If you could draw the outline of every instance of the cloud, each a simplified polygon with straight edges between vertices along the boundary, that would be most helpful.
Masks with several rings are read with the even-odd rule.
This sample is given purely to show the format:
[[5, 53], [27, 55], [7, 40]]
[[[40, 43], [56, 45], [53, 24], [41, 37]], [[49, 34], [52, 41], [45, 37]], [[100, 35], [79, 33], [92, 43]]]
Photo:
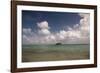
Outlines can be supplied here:
[[49, 29], [51, 27], [48, 26], [48, 22], [47, 21], [43, 21], [38, 23], [37, 22], [37, 26], [41, 29]]
[[24, 33], [22, 34], [28, 34], [29, 33], [30, 34], [31, 33], [31, 29], [29, 28], [23, 28], [22, 32]]
[[39, 32], [37, 33], [44, 35], [49, 35], [50, 33], [51, 32], [47, 29], [42, 29], [37, 31]]
[[43, 21], [39, 23], [37, 23], [38, 29], [39, 27], [38, 33], [44, 35], [49, 35], [50, 33], [49, 29], [51, 28], [48, 26], [48, 22], [47, 21]]
[[43, 21], [38, 23], [37, 24], [38, 29], [36, 30], [39, 32], [35, 33], [33, 32], [31, 28], [23, 28], [23, 44], [54, 44], [58, 42], [60, 42], [66, 44], [88, 44], [89, 42], [89, 30], [90, 18], [89, 14], [84, 14], [82, 13], [78, 15], [81, 17], [82, 17], [79, 22], [79, 24], [74, 24], [73, 27], [66, 26], [68, 27], [66, 29], [68, 30], [62, 30], [64, 29], [57, 31], [59, 32], [52, 32], [50, 31], [50, 27], [47, 21]]
[[59, 30], [61, 31], [57, 33], [56, 36], [58, 39], [60, 41], [64, 40], [67, 36], [67, 32], [64, 30]]
[[87, 37], [89, 38], [89, 33], [90, 27], [89, 28], [90, 22], [90, 15], [88, 14], [80, 14], [81, 17], [83, 17], [80, 21], [80, 27], [79, 28], [81, 32], [81, 34], [84, 38], [88, 38]]

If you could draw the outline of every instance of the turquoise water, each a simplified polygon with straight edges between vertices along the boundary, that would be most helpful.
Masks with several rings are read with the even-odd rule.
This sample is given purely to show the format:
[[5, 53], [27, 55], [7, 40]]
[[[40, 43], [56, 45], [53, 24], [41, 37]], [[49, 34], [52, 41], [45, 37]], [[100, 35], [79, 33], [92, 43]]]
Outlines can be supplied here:
[[23, 45], [22, 48], [23, 46], [22, 51], [22, 62], [29, 62], [44, 61], [49, 61], [64, 60], [78, 60], [85, 59], [89, 59], [89, 47], [90, 49], [89, 44], [63, 44], [61, 45]]

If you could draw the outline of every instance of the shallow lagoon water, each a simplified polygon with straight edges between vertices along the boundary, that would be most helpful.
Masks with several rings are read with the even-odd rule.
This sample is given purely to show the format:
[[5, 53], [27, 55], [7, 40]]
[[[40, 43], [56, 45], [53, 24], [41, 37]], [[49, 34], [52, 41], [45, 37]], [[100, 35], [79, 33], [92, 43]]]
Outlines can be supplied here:
[[22, 48], [23, 46], [22, 51], [22, 62], [32, 62], [47, 61], [56, 61], [71, 60], [78, 60], [89, 59], [90, 55], [90, 47], [89, 46], [91, 45], [87, 44], [63, 44], [61, 45], [23, 45]]

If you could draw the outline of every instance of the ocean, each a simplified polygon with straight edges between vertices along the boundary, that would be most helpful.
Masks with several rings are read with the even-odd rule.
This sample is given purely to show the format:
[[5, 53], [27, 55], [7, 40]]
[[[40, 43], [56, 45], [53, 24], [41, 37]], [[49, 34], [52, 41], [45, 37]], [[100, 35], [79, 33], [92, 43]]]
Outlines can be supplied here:
[[71, 60], [80, 60], [89, 59], [90, 57], [90, 45], [88, 44], [69, 44], [55, 45], [49, 44], [51, 45], [22, 45], [22, 62], [32, 62], [47, 61], [56, 61]]

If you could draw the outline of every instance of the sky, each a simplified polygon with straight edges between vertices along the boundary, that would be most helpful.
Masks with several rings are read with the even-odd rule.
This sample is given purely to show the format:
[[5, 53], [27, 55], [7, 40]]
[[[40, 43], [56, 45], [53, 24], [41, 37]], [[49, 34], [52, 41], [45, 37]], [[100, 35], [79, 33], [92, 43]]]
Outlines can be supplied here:
[[89, 27], [90, 23], [89, 18], [90, 20], [89, 16], [90, 18], [89, 14], [85, 13], [74, 13], [68, 12], [70, 13], [66, 12], [55, 12], [39, 11], [33, 11], [23, 10], [22, 13], [22, 44], [54, 44], [59, 42], [65, 44], [89, 44]]

